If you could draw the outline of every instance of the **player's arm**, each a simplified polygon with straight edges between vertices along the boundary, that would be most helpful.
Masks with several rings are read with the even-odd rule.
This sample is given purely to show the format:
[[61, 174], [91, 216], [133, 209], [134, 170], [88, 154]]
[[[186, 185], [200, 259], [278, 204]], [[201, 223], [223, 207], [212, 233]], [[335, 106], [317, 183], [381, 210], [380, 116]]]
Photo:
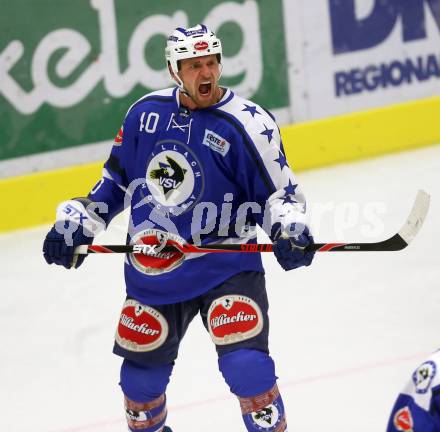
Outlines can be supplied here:
[[116, 215], [120, 213], [129, 202], [126, 198], [129, 182], [127, 171], [127, 162], [130, 158], [134, 139], [130, 125], [129, 118], [127, 118], [116, 137], [109, 157], [104, 164], [101, 178], [95, 185], [88, 194], [87, 199], [97, 204], [95, 208], [107, 226]]
[[387, 427], [387, 432], [411, 431], [416, 432], [438, 432], [440, 429], [440, 381], [438, 373], [438, 368], [440, 357], [440, 351], [437, 351], [422, 363], [411, 375], [402, 391], [398, 396], [392, 410]]
[[126, 119], [123, 128], [119, 131], [109, 157], [104, 166], [101, 178], [86, 197], [77, 197], [61, 203], [57, 209], [56, 222], [45, 238], [43, 249], [44, 256], [48, 264], [62, 265], [66, 268], [78, 268], [83, 262], [85, 255], [78, 256], [73, 254], [77, 246], [92, 243], [95, 236], [106, 228], [113, 218], [124, 209], [124, 202], [130, 202], [125, 199], [128, 182], [125, 162], [129, 156], [132, 137], [129, 132], [123, 136], [123, 129], [131, 131]]
[[314, 252], [305, 252], [304, 248], [313, 243], [306, 217], [306, 201], [294, 174], [287, 163], [278, 127], [274, 120], [267, 114], [259, 123], [253, 122], [248, 126], [247, 135], [248, 143], [243, 146], [244, 152], [238, 172], [244, 172], [243, 181], [247, 193], [254, 201], [263, 205], [265, 211], [255, 216], [257, 221], [271, 238], [274, 243], [274, 252], [281, 266], [286, 270], [309, 265], [312, 261]]

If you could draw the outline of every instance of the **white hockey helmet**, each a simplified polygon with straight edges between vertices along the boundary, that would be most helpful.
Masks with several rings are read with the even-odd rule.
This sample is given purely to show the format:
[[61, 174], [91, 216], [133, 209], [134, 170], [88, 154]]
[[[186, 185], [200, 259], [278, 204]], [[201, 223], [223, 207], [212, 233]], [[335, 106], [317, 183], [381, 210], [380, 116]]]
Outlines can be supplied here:
[[[165, 57], [176, 77], [180, 80], [177, 75], [179, 70], [178, 61], [189, 58], [200, 57], [214, 54], [219, 56], [219, 62], [221, 62], [222, 50], [221, 42], [212, 31], [202, 24], [199, 24], [193, 27], [187, 29], [179, 27], [175, 29], [169, 37], [167, 41], [167, 45], [165, 49]], [[183, 83], [178, 85], [182, 87]]]

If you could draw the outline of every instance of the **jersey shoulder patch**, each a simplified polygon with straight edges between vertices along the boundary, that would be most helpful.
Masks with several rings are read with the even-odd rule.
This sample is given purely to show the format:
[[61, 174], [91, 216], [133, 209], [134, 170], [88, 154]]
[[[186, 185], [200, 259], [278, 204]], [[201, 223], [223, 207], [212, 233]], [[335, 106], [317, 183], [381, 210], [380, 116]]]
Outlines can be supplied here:
[[431, 388], [435, 382], [439, 385], [438, 372], [438, 360], [440, 360], [440, 355], [433, 355], [419, 366], [412, 375], [413, 391], [418, 394], [424, 394], [428, 392]]
[[439, 369], [440, 361], [440, 350], [429, 357], [419, 366], [415, 369], [405, 387], [403, 394], [411, 397], [417, 405], [425, 411], [429, 411], [433, 394], [433, 389], [436, 389], [440, 387]]

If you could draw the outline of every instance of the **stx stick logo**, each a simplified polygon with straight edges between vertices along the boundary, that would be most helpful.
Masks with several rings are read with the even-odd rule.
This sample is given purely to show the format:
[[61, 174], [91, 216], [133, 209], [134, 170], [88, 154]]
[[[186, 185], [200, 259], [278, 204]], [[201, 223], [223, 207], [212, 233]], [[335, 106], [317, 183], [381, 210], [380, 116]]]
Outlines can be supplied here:
[[159, 244], [135, 244], [133, 247], [133, 253], [140, 253], [144, 255], [158, 255], [164, 248], [167, 244], [168, 237], [167, 233], [158, 231], [155, 234], [155, 235]]
[[156, 245], [134, 245], [133, 248], [133, 253], [140, 253], [144, 255], [156, 255], [158, 251], [156, 249]]
[[165, 239], [161, 241], [161, 243], [157, 245], [153, 244], [139, 244], [133, 245], [133, 253], [140, 253], [144, 255], [156, 255], [160, 253], [166, 245], [166, 237]]

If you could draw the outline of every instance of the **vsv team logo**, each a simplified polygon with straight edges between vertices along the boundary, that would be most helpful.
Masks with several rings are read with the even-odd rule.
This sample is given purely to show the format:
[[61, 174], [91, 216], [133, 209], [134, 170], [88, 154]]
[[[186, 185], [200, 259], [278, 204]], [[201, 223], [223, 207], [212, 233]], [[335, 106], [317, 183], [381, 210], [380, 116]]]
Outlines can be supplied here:
[[[152, 153], [150, 158], [147, 163], [146, 172], [146, 186], [143, 191], [144, 197], [149, 204], [171, 215], [179, 215], [191, 209], [200, 199], [202, 195], [204, 187], [204, 177], [202, 168], [197, 158], [190, 148], [185, 144], [181, 142], [173, 140], [164, 141], [158, 142]], [[144, 194], [148, 191], [147, 195]]]
[[159, 167], [150, 171], [149, 175], [151, 179], [158, 180], [159, 185], [162, 187], [165, 198], [168, 199], [169, 196], [182, 185], [187, 170], [183, 168], [170, 156], [165, 155], [166, 162], [159, 162]]

